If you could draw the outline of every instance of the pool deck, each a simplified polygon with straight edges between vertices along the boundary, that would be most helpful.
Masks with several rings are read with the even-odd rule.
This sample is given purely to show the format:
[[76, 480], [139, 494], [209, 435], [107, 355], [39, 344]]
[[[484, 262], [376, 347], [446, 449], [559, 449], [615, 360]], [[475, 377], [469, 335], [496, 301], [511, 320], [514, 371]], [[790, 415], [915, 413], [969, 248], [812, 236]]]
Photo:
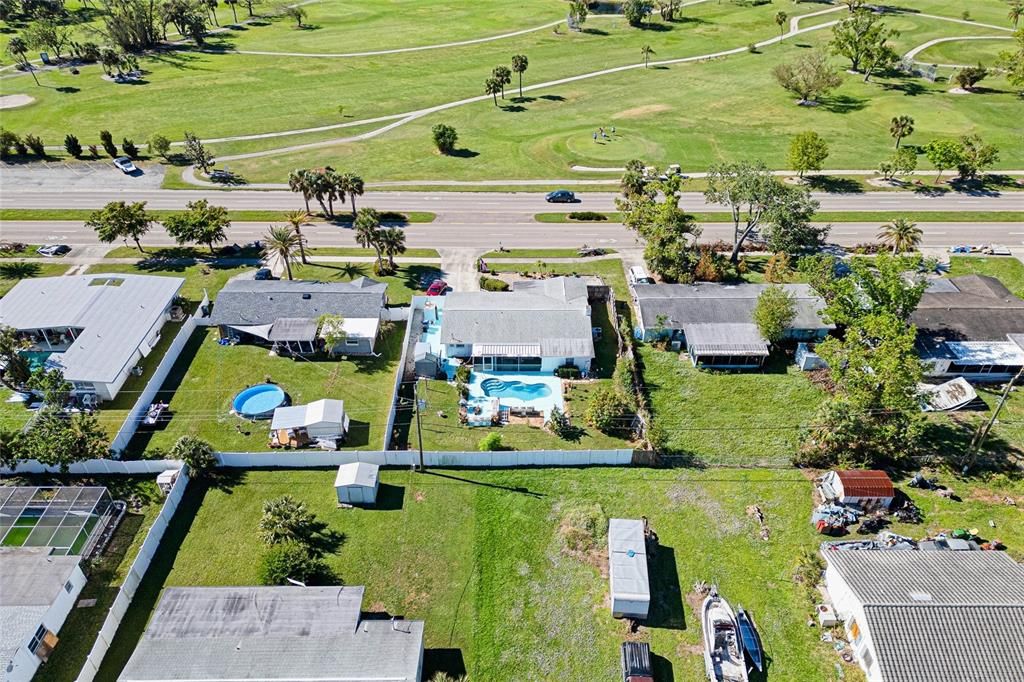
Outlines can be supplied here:
[[527, 407], [542, 411], [546, 420], [549, 416], [551, 411], [555, 406], [564, 412], [564, 405], [561, 379], [549, 373], [527, 372], [496, 372], [474, 371], [470, 375], [469, 390], [469, 404], [490, 403], [493, 399], [486, 395], [481, 385], [487, 379], [495, 379], [507, 382], [521, 382], [525, 384], [543, 384], [549, 387], [550, 395], [524, 399], [508, 396], [499, 397], [500, 406], [512, 408]]

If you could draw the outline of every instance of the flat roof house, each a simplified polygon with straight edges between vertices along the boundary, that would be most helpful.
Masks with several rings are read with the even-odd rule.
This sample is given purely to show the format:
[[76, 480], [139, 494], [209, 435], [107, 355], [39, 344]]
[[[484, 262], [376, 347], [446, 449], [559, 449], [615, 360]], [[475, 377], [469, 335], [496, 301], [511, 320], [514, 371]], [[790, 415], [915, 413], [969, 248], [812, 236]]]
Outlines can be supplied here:
[[100, 400], [112, 400], [141, 358], [147, 356], [159, 341], [162, 327], [170, 319], [171, 309], [184, 282], [184, 278], [128, 274], [89, 274], [20, 280], [0, 301], [0, 324], [16, 329], [21, 337], [30, 344], [26, 352], [31, 365], [59, 369], [73, 386], [75, 395], [93, 394]]
[[422, 679], [423, 649], [423, 621], [364, 618], [361, 613], [364, 590], [362, 586], [312, 587], [286, 586], [278, 587], [194, 587], [165, 589], [140, 641], [118, 680], [122, 682], [281, 682], [303, 680], [322, 682], [418, 682]]
[[[637, 315], [636, 336], [646, 341], [664, 337], [684, 348], [695, 366], [742, 369], [760, 367], [769, 354], [769, 344], [761, 335], [752, 317], [758, 297], [770, 285], [745, 283], [735, 284], [700, 283], [696, 284], [655, 284], [632, 287]], [[787, 331], [785, 339], [799, 341], [816, 341], [825, 338], [834, 326], [823, 321], [819, 312], [825, 307], [824, 301], [807, 284], [783, 284], [779, 285], [795, 298], [796, 316]]]
[[588, 371], [594, 354], [593, 331], [586, 282], [580, 278], [558, 277], [548, 279], [518, 283], [511, 292], [454, 292], [446, 295], [440, 322], [440, 342], [445, 357], [469, 360], [476, 370], [503, 372], [511, 371], [548, 372], [567, 364]]
[[836, 550], [824, 549], [826, 588], [868, 682], [983, 682], [1024, 679], [1024, 568], [1001, 551]]
[[929, 376], [950, 378], [962, 376], [973, 381], [1005, 381], [1013, 377], [1024, 364], [1024, 300], [1014, 296], [997, 278], [981, 275], [968, 275], [952, 278], [931, 280], [910, 320], [918, 329], [917, 346]]
[[263, 345], [296, 354], [311, 354], [323, 348], [326, 331], [320, 321], [322, 314], [342, 316], [345, 336], [334, 348], [334, 352], [349, 355], [367, 355], [372, 353], [387, 299], [387, 284], [364, 277], [349, 282], [289, 281], [285, 280], [230, 280], [217, 296], [211, 317], [211, 324], [218, 326], [222, 338]]

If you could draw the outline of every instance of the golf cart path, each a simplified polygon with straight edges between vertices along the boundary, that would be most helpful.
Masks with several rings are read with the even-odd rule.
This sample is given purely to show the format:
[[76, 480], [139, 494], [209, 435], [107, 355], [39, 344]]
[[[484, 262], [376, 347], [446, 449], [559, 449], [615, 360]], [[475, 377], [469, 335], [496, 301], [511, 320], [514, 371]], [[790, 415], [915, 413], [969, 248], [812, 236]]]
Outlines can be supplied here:
[[[910, 50], [904, 55], [904, 59], [914, 60], [919, 53], [937, 44], [967, 40], [1011, 40], [1013, 36], [998, 35], [1000, 36], [992, 35], [978, 36], [969, 36], [945, 37], [930, 40]], [[964, 68], [964, 65], [954, 64], [937, 64], [938, 66], [946, 68]]]

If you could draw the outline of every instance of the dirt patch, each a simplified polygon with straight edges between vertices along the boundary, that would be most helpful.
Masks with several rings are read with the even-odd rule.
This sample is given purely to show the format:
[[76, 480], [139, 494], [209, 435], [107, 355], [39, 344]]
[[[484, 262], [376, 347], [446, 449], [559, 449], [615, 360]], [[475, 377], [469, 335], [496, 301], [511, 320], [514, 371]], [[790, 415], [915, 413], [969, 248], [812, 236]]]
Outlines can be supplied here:
[[703, 645], [699, 644], [681, 644], [676, 648], [677, 653], [680, 658], [688, 656], [703, 656], [704, 650]]
[[414, 495], [414, 500], [419, 503], [423, 502], [425, 499], [425, 493], [421, 491], [416, 491]]
[[642, 118], [651, 115], [672, 110], [670, 106], [663, 104], [649, 104], [624, 110], [612, 115], [611, 119], [629, 119]]
[[12, 94], [10, 95], [4, 95], [0, 96], [0, 109], [10, 109], [29, 105], [35, 101], [34, 97], [24, 94]]
[[1010, 496], [982, 488], [973, 488], [968, 495], [968, 499], [974, 501], [978, 501], [991, 504], [998, 504], [1010, 506], [1015, 506], [1020, 503], [1024, 503], [1024, 500], [1019, 501]]
[[968, 95], [973, 94], [972, 92], [963, 88], [958, 87], [954, 87], [946, 91], [950, 94], [959, 95]]
[[676, 484], [669, 488], [666, 492], [670, 505], [674, 508], [685, 506], [695, 507], [705, 514], [713, 526], [719, 536], [737, 534], [744, 530], [745, 523], [743, 518], [729, 512], [714, 498], [702, 489], [692, 484]]

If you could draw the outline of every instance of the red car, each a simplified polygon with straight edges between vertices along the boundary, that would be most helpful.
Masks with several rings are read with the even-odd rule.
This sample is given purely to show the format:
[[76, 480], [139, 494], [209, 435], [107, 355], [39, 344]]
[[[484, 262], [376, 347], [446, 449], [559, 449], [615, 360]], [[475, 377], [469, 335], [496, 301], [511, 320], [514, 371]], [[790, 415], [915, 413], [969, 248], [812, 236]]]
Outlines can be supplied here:
[[427, 287], [426, 296], [440, 296], [446, 293], [448, 286], [444, 280], [436, 279]]

